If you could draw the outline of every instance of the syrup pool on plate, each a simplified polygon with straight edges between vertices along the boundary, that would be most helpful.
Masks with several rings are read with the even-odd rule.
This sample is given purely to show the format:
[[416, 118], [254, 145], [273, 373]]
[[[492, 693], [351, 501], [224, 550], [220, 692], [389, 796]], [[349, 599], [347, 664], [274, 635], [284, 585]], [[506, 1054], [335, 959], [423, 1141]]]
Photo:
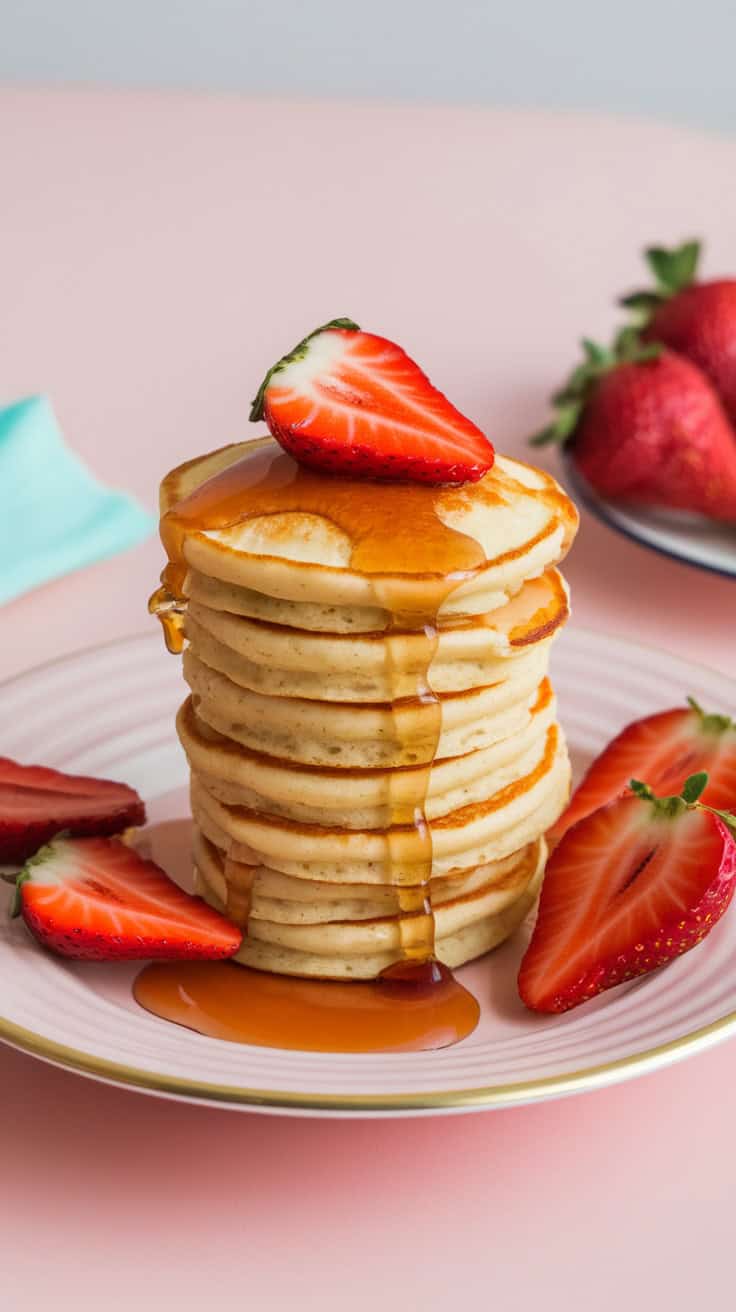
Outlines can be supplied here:
[[294, 978], [258, 971], [232, 963], [162, 963], [146, 966], [134, 984], [134, 996], [141, 1006], [158, 1016], [211, 1037], [260, 1046], [306, 1051], [343, 1052], [415, 1051], [447, 1047], [470, 1034], [479, 1020], [479, 1004], [447, 968], [432, 960], [419, 968], [413, 964], [407, 978], [400, 978], [401, 962], [396, 977], [368, 982], [344, 982]]

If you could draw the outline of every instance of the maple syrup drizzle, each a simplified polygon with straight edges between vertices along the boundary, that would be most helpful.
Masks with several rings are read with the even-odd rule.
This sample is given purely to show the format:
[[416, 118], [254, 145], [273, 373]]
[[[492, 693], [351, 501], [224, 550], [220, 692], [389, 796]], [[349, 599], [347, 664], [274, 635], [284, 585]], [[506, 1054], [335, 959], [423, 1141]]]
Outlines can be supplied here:
[[223, 872], [226, 884], [226, 894], [225, 911], [229, 919], [246, 931], [250, 915], [254, 887], [257, 869], [256, 865], [239, 862], [226, 855], [224, 862]]
[[[438, 644], [438, 614], [452, 591], [487, 564], [482, 547], [472, 538], [446, 525], [436, 512], [439, 499], [455, 508], [467, 504], [468, 496], [494, 506], [504, 501], [498, 482], [453, 489], [329, 477], [305, 469], [267, 438], [196, 488], [161, 517], [161, 537], [169, 559], [148, 608], [161, 619], [169, 651], [182, 650], [186, 609], [186, 539], [189, 534], [232, 528], [253, 519], [281, 514], [315, 515], [336, 525], [351, 541], [350, 568], [370, 580], [374, 603], [388, 615], [384, 646], [389, 691], [397, 692], [411, 654], [416, 664], [416, 639], [421, 638], [422, 657], [416, 697], [390, 699], [396, 746], [420, 753], [408, 798], [405, 778], [396, 777], [396, 793], [390, 790], [384, 879], [396, 889], [401, 958], [373, 984], [323, 982], [282, 977], [232, 966], [149, 966], [138, 979], [134, 996], [149, 1010], [211, 1035], [273, 1046], [339, 1051], [365, 1051], [442, 1046], [465, 1036], [477, 1024], [478, 1004], [435, 958], [435, 919], [431, 901], [432, 839], [425, 808], [430, 776], [442, 729], [441, 703], [430, 684], [430, 669]], [[229, 915], [247, 930], [251, 888], [234, 882], [235, 866], [226, 864]], [[421, 707], [421, 742], [411, 711]], [[566, 498], [559, 493], [557, 509], [565, 511]]]
[[[413, 638], [413, 664], [416, 660], [416, 637], [423, 647], [416, 698], [391, 697], [394, 737], [401, 747], [410, 747], [406, 712], [419, 702], [422, 708], [424, 758], [415, 774], [414, 796], [407, 801], [389, 799], [386, 880], [396, 884], [402, 959], [420, 963], [434, 959], [434, 919], [429, 892], [432, 863], [432, 840], [424, 809], [431, 769], [441, 734], [441, 705], [429, 682], [429, 670], [438, 645], [437, 613], [452, 590], [486, 564], [485, 554], [476, 540], [445, 525], [436, 512], [438, 495], [448, 490], [415, 484], [379, 483], [321, 475], [299, 465], [271, 441], [265, 441], [209, 479], [162, 517], [161, 536], [169, 561], [162, 574], [162, 586], [148, 603], [161, 619], [169, 649], [181, 650], [185, 609], [186, 534], [233, 527], [252, 519], [281, 513], [317, 515], [337, 525], [351, 540], [350, 568], [370, 578], [375, 602], [388, 616], [384, 647], [389, 691], [395, 691], [411, 657], [407, 637]], [[246, 928], [249, 894], [238, 888], [228, 900], [227, 911]], [[412, 862], [402, 859], [407, 827], [416, 835]], [[484, 489], [486, 499], [498, 504], [498, 492]]]

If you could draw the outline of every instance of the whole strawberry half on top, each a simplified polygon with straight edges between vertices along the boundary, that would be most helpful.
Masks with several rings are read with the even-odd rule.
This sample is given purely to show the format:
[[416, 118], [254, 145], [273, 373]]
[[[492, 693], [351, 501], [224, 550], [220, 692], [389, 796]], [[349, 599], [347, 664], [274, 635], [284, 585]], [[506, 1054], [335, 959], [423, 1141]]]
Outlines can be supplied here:
[[265, 420], [273, 436], [299, 463], [324, 472], [378, 480], [410, 481], [431, 484], [459, 484], [480, 479], [493, 465], [494, 449], [482, 431], [452, 405], [401, 347], [384, 338], [362, 331], [350, 319], [336, 319], [313, 332], [269, 370], [253, 403], [250, 420]]
[[699, 944], [727, 910], [736, 886], [736, 816], [704, 806], [698, 800], [707, 782], [706, 773], [690, 776], [678, 796], [657, 798], [648, 786], [632, 779], [631, 793], [597, 810], [567, 831], [550, 859], [544, 879], [536, 925], [520, 969], [518, 984], [521, 998], [531, 1010], [552, 1013], [565, 1011], [616, 985], [656, 969]]
[[736, 437], [716, 392], [706, 375], [694, 363], [656, 344], [641, 342], [635, 330], [629, 329], [620, 334], [612, 351], [584, 341], [585, 359], [555, 398], [558, 413], [553, 423], [531, 440], [536, 444], [554, 441], [567, 444], [577, 468], [601, 496], [643, 505], [690, 511], [728, 522], [736, 522]]
[[674, 249], [651, 247], [644, 254], [655, 279], [655, 289], [631, 293], [619, 302], [635, 312], [644, 340], [662, 343], [699, 366], [712, 382], [732, 423], [736, 424], [736, 279], [721, 279], [704, 282], [696, 281], [697, 267], [701, 251], [700, 242], [689, 241]]
[[729, 810], [736, 808], [736, 722], [727, 715], [705, 712], [694, 699], [688, 698], [688, 705], [656, 713], [627, 725], [593, 762], [575, 791], [566, 809], [547, 835], [553, 845], [559, 842], [568, 830], [591, 813], [626, 792], [632, 776], [645, 778], [657, 793], [678, 793], [688, 775], [706, 770], [709, 779], [702, 799], [712, 806]]

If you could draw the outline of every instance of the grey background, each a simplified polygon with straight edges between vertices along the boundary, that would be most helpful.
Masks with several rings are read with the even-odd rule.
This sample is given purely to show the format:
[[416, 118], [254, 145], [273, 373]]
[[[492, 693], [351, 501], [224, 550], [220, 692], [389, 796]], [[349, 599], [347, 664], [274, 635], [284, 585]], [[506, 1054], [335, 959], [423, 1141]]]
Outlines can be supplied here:
[[727, 131], [736, 129], [736, 0], [464, 0], [0, 0], [0, 80], [208, 88], [257, 94], [400, 99], [605, 110], [653, 115]]

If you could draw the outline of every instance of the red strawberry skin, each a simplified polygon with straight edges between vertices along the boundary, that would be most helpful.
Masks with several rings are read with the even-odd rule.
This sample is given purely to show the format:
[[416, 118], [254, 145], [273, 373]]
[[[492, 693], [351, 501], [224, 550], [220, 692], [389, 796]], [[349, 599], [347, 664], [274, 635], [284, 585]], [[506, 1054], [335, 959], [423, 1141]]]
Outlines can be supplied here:
[[492, 466], [495, 450], [482, 431], [455, 408], [399, 346], [386, 339], [358, 329], [330, 328], [316, 332], [273, 369], [254, 406], [251, 418], [264, 417], [273, 436], [300, 463], [323, 472], [377, 480], [411, 481], [432, 484], [457, 484], [480, 479]]
[[694, 511], [719, 519], [736, 523], [736, 437], [715, 391], [699, 367], [667, 349], [657, 359], [619, 364], [598, 378], [585, 405], [573, 439], [572, 452], [577, 467], [600, 495], [647, 505]]
[[654, 311], [644, 336], [647, 341], [660, 342], [689, 359], [707, 375], [718, 394], [732, 424], [736, 425], [736, 279], [725, 279], [690, 285], [664, 300]]
[[133, 789], [124, 784], [82, 776], [69, 775], [46, 767], [22, 765], [8, 758], [0, 758], [0, 863], [15, 864], [23, 862], [62, 829], [76, 836], [115, 834], [128, 827], [143, 824], [146, 817], [144, 803]]
[[233, 956], [242, 941], [242, 932], [199, 898], [184, 893], [156, 864], [140, 857], [132, 848], [113, 838], [58, 839], [44, 848], [27, 864], [18, 881], [20, 908], [28, 929], [45, 948], [68, 958], [92, 961], [115, 961], [145, 959], [182, 960], [216, 960]]
[[657, 794], [677, 794], [688, 775], [705, 770], [709, 777], [702, 799], [717, 809], [733, 810], [736, 805], [736, 724], [726, 716], [706, 715], [692, 707], [681, 707], [654, 714], [626, 726], [593, 763], [574, 793], [566, 809], [547, 836], [554, 846], [571, 827], [591, 813], [626, 792], [630, 778], [645, 778]]
[[729, 907], [736, 884], [736, 838], [722, 820], [706, 810], [692, 809], [678, 816], [655, 816], [651, 804], [629, 795], [591, 814], [566, 834], [549, 861], [541, 896], [537, 923], [519, 973], [519, 995], [531, 1010], [548, 1013], [564, 1012], [607, 989], [660, 967], [699, 944]]

